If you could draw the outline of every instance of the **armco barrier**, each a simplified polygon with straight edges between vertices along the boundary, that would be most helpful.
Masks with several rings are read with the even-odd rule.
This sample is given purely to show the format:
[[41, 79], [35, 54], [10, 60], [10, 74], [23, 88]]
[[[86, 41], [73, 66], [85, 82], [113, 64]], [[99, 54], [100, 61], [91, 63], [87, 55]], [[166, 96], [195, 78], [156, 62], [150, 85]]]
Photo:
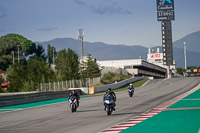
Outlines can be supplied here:
[[[71, 91], [59, 91], [55, 92], [42, 92], [27, 94], [10, 95], [6, 95], [0, 96], [0, 107], [15, 105], [29, 103], [42, 101], [47, 100], [49, 100], [63, 98], [67, 98], [69, 95]], [[79, 90], [76, 91], [80, 94], [81, 91]]]
[[121, 81], [117, 83], [110, 84], [102, 86], [98, 86], [94, 88], [95, 94], [97, 92], [101, 92], [105, 91], [109, 88], [113, 89], [117, 89], [127, 84], [138, 81], [138, 80], [147, 79], [149, 78], [147, 77], [134, 77], [136, 78], [132, 78], [125, 80]]

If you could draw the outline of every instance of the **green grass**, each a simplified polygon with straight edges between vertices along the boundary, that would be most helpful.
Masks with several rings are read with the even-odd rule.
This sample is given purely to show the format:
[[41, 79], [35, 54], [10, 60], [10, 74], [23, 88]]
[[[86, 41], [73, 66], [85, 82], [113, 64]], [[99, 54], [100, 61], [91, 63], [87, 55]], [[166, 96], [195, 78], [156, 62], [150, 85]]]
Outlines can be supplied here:
[[[144, 80], [140, 80], [132, 83], [135, 89], [136, 88], [137, 88], [141, 86], [149, 80], [147, 79], [142, 79]], [[121, 87], [121, 88], [113, 90], [115, 92], [117, 92], [127, 90], [127, 89], [129, 85], [129, 84], [126, 85]]]
[[[142, 79], [144, 80], [140, 80], [132, 83], [135, 89], [136, 88], [141, 86], [148, 81], [148, 79]], [[123, 86], [118, 89], [113, 90], [114, 92], [118, 92], [127, 90], [127, 89], [129, 85], [130, 84], [127, 84]], [[104, 92], [99, 92], [94, 94], [90, 94], [82, 95], [83, 96], [88, 96], [101, 95], [105, 94], [105, 90]]]
[[100, 83], [95, 84], [94, 86], [100, 86], [104, 85], [104, 84], [100, 82]]
[[[12, 111], [16, 110], [29, 108], [34, 107], [42, 106], [52, 104], [64, 102], [67, 102], [68, 100], [68, 98], [61, 98], [59, 99], [55, 99], [42, 101], [30, 103], [17, 105], [8, 106], [4, 107], [0, 107], [0, 111]], [[81, 99], [88, 98], [86, 97], [81, 97]]]
[[200, 120], [200, 114], [199, 116], [200, 110], [177, 110], [175, 111], [164, 111], [142, 122], [138, 124], [120, 132], [121, 133], [198, 133]]
[[179, 110], [177, 108], [200, 107], [200, 103], [199, 100], [191, 100], [200, 98], [200, 89], [186, 97], [182, 100], [181, 100], [167, 108], [176, 108], [177, 110], [167, 110], [163, 111], [160, 113], [136, 125], [126, 129], [126, 130], [121, 131], [120, 133], [199, 133], [200, 129], [200, 110], [198, 109]]

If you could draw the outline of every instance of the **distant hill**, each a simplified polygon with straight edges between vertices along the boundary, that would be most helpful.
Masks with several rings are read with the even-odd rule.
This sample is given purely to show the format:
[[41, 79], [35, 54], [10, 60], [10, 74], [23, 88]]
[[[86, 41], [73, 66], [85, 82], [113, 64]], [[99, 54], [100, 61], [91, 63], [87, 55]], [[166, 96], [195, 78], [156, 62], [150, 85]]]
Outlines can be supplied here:
[[[184, 51], [183, 49], [174, 47], [173, 50], [173, 55], [175, 62], [176, 60], [176, 65], [177, 67], [181, 67], [184, 68]], [[187, 50], [187, 65], [192, 66], [200, 66], [200, 60], [198, 59], [200, 56], [200, 52], [196, 52], [190, 51]], [[160, 48], [162, 52], [162, 47], [160, 46], [157, 47], [153, 47], [156, 49], [156, 48]]]
[[[148, 48], [142, 46], [136, 45], [132, 46], [122, 45], [113, 45], [100, 42], [96, 42], [92, 43], [88, 42], [84, 42], [84, 55], [92, 54], [92, 56], [98, 60], [105, 60], [126, 59], [138, 59], [141, 55], [145, 61], [147, 57]], [[183, 42], [186, 41], [188, 45], [187, 46], [187, 64], [190, 66], [200, 66], [200, 58], [199, 60], [200, 54], [200, 43], [199, 45], [200, 39], [200, 31], [199, 31], [188, 35], [181, 39], [173, 43], [174, 48], [173, 52], [174, 54], [174, 58], [176, 61], [178, 67], [184, 67], [184, 59]], [[73, 49], [78, 55], [80, 52], [80, 44], [79, 40], [76, 40], [72, 38], [59, 38], [44, 42], [35, 42], [38, 44], [42, 44], [46, 49], [48, 44], [49, 44], [55, 47], [57, 51], [65, 48], [65, 49], [69, 48]]]
[[[98, 42], [92, 43], [88, 42], [84, 42], [84, 55], [93, 54], [91, 55], [99, 60], [103, 60], [118, 59], [138, 59], [141, 55], [145, 60], [147, 57], [148, 48], [141, 46], [134, 46], [118, 45], [104, 44], [106, 43]], [[49, 44], [57, 48], [56, 49], [56, 50], [60, 50], [66, 48], [64, 49], [70, 48], [74, 50], [77, 54], [80, 54], [80, 42], [77, 40], [70, 38], [58, 38], [49, 41], [43, 42], [36, 42], [37, 44], [41, 44], [45, 47], [43, 48], [47, 48], [48, 43]]]
[[184, 42], [186, 42], [186, 46], [188, 51], [199, 52], [200, 52], [200, 31], [198, 31], [187, 35], [181, 39], [177, 41], [176, 41], [173, 43], [174, 47], [183, 49], [184, 47]]

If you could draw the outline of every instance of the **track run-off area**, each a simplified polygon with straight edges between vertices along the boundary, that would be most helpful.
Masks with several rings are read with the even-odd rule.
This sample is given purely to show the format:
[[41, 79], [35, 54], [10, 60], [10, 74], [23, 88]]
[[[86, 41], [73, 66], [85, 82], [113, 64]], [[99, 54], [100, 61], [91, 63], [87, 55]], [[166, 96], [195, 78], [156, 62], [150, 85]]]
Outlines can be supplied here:
[[[72, 132], [81, 133], [94, 133], [103, 131], [128, 120], [136, 118], [155, 108], [160, 106], [169, 101], [197, 87], [200, 83], [200, 77], [191, 77], [187, 78], [182, 77], [178, 78], [174, 78], [165, 80], [161, 79], [152, 80], [142, 87], [135, 88], [135, 94], [131, 99], [126, 91], [117, 92], [116, 111], [111, 116], [107, 116], [104, 110], [103, 100], [103, 96], [101, 95], [87, 97], [80, 100], [80, 106], [76, 112], [72, 114], [66, 99], [60, 99], [53, 103], [53, 104], [48, 101], [45, 105], [40, 102], [40, 105], [36, 106], [22, 107], [26, 105], [20, 105], [13, 107], [0, 108], [0, 133], [33, 133], [37, 132], [42, 133], [74, 133]], [[198, 133], [200, 126], [200, 116], [199, 118], [200, 110], [200, 92], [199, 89], [187, 96], [161, 111], [158, 111], [157, 114], [141, 122], [120, 132], [125, 132], [144, 133], [148, 132], [161, 133], [185, 133], [183, 132]], [[112, 131], [116, 133], [120, 131]], [[37, 104], [36, 102], [31, 104]]]

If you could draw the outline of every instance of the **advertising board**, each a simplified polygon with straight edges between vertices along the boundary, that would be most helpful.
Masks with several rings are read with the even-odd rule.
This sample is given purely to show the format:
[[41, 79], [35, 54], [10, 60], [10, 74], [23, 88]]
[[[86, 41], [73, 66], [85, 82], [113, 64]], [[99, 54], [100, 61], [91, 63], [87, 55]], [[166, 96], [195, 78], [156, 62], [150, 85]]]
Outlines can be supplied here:
[[174, 10], [174, 0], [157, 0], [157, 9], [158, 11], [169, 10]]
[[172, 20], [175, 20], [174, 11], [164, 11], [162, 12], [157, 12], [157, 17], [158, 21]]

